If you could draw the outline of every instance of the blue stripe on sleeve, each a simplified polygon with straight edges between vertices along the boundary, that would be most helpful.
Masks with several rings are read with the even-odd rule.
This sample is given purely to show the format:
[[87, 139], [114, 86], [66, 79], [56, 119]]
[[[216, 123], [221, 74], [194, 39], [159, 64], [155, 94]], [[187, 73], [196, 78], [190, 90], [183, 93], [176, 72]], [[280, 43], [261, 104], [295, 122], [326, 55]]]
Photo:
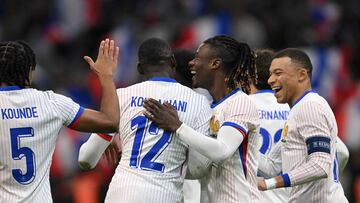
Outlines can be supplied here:
[[322, 136], [313, 136], [315, 137], [311, 137], [306, 140], [307, 149], [308, 151], [308, 155], [309, 155], [315, 152], [322, 152], [330, 154], [330, 148], [331, 150], [330, 143], [330, 138]]
[[84, 109], [81, 105], [76, 115], [72, 121], [68, 126], [71, 127], [80, 117], [84, 111]]
[[244, 128], [238, 124], [231, 122], [225, 122], [221, 125], [224, 126], [231, 126], [236, 128], [244, 132], [245, 134], [246, 136], [247, 134], [247, 130], [244, 129], [246, 128]]
[[286, 173], [285, 173], [281, 175], [283, 179], [284, 183], [284, 187], [290, 187], [291, 185], [290, 179], [288, 174]]

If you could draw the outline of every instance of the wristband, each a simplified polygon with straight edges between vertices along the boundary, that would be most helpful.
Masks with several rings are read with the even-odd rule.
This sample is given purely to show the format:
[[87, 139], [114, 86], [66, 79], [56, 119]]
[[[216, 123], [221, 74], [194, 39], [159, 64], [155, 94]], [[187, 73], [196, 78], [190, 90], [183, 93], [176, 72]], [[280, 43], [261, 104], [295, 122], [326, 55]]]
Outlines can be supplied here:
[[265, 181], [266, 189], [269, 190], [277, 188], [276, 187], [276, 182], [277, 182], [275, 178], [273, 178], [264, 180]]

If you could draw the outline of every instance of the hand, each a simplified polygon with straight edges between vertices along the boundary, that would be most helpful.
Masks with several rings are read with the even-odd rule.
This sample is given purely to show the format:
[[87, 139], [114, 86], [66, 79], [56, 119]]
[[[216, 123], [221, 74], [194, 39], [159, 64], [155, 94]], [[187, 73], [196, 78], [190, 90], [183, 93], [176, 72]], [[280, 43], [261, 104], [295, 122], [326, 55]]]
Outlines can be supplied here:
[[259, 181], [258, 182], [258, 188], [260, 191], [264, 191], [267, 190], [267, 186], [266, 185], [265, 180], [261, 180]]
[[145, 100], [143, 106], [146, 110], [144, 114], [147, 118], [156, 123], [158, 127], [169, 131], [174, 132], [180, 127], [182, 123], [179, 119], [177, 112], [173, 107], [172, 105], [167, 102], [163, 104], [161, 104], [157, 101], [154, 99], [150, 98]]
[[121, 158], [122, 152], [119, 148], [116, 142], [112, 141], [105, 151], [103, 155], [103, 158], [107, 161], [109, 165], [113, 165], [114, 166], [118, 165], [119, 162]]
[[105, 39], [107, 40], [102, 40], [100, 44], [97, 58], [95, 62], [94, 63], [93, 59], [88, 56], [84, 56], [84, 58], [90, 66], [91, 69], [99, 76], [112, 76], [117, 66], [119, 51], [119, 47], [116, 46], [116, 49], [113, 40]]

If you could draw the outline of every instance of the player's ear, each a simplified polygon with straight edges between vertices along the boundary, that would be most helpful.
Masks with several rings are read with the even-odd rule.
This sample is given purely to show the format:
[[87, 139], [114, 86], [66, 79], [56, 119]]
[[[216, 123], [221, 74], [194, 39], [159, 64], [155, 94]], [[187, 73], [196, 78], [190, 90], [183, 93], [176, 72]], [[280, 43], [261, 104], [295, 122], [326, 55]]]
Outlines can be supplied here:
[[299, 68], [298, 73], [298, 79], [299, 81], [303, 81], [309, 78], [308, 71], [304, 68]]
[[222, 60], [219, 58], [213, 58], [215, 59], [211, 59], [210, 63], [211, 65], [211, 69], [216, 69], [220, 68]]
[[141, 62], [138, 62], [137, 65], [137, 69], [139, 73], [140, 74], [144, 74], [143, 66]]
[[176, 60], [174, 55], [172, 55], [170, 59], [170, 66], [173, 67], [173, 68], [177, 66]]

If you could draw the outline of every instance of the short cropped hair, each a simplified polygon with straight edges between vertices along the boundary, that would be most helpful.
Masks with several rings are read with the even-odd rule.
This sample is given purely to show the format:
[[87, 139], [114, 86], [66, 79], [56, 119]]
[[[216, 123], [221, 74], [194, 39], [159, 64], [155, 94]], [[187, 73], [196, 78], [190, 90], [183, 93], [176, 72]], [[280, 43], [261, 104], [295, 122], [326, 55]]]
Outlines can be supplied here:
[[170, 60], [173, 55], [172, 50], [169, 44], [165, 41], [161, 39], [157, 38], [152, 38], [145, 40], [140, 46], [138, 52], [139, 62], [143, 64], [150, 65], [161, 65], [165, 63], [166, 61]]
[[274, 58], [288, 57], [290, 58], [292, 63], [295, 63], [299, 65], [303, 68], [306, 69], [310, 79], [312, 78], [312, 73], [313, 67], [311, 61], [309, 57], [305, 52], [300, 49], [296, 48], [287, 48], [280, 51], [275, 54]]
[[253, 81], [254, 86], [259, 90], [267, 89], [271, 89], [271, 88], [267, 81], [268, 81], [269, 75], [269, 70], [271, 63], [272, 59], [274, 55], [275, 54], [273, 50], [267, 49], [259, 49], [255, 50], [256, 57], [255, 61], [257, 72], [257, 82]]

